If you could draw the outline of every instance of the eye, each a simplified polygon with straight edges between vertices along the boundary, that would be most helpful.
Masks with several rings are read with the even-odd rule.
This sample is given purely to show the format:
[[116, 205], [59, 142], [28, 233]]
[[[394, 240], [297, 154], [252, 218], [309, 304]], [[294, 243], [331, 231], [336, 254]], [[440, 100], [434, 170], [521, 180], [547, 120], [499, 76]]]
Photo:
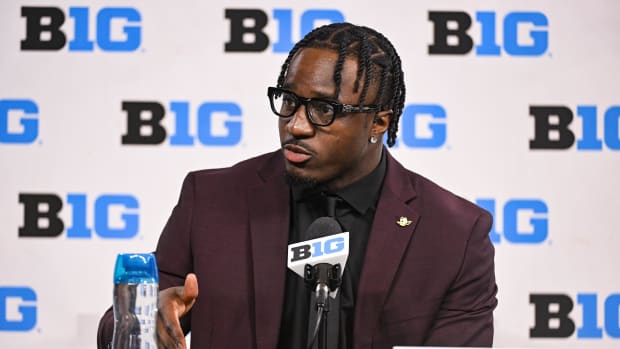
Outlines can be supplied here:
[[282, 99], [283, 105], [290, 106], [295, 106], [296, 104], [296, 100], [292, 95], [288, 94], [284, 93], [286, 94], [283, 94]]
[[314, 103], [313, 107], [315, 111], [323, 115], [329, 115], [333, 113], [333, 108], [329, 103], [321, 102], [318, 102]]

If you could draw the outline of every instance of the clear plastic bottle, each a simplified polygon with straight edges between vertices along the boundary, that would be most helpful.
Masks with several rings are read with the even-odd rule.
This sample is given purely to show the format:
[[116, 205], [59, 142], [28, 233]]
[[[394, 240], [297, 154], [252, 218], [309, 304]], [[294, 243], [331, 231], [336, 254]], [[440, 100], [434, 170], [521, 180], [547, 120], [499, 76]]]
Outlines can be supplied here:
[[114, 290], [113, 305], [115, 324], [112, 345], [112, 349], [157, 349], [156, 333], [156, 323], [158, 295], [158, 273], [155, 256], [151, 254], [119, 254], [117, 257], [114, 276]]

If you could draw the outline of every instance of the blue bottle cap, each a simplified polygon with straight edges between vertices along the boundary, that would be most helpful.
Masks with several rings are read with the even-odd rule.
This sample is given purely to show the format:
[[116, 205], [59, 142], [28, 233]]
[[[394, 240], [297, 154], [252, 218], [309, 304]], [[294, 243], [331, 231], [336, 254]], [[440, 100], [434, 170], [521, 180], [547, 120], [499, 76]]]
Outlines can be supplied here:
[[126, 253], [124, 254], [118, 254], [115, 265], [114, 280], [114, 284], [126, 284], [155, 283], [159, 283], [158, 272], [155, 255], [151, 253], [142, 254], [132, 253]]

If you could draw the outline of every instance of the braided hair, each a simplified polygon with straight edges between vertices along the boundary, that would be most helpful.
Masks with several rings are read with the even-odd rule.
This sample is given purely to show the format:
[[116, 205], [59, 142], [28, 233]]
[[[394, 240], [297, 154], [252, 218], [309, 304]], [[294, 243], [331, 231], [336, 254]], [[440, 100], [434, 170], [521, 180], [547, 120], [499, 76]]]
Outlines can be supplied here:
[[[298, 51], [304, 48], [322, 48], [334, 50], [339, 53], [333, 78], [336, 86], [336, 97], [340, 96], [343, 64], [347, 56], [356, 56], [359, 62], [354, 88], [355, 93], [362, 86], [359, 104], [364, 104], [368, 89], [373, 81], [379, 80], [377, 102], [382, 105], [384, 110], [392, 110], [392, 116], [389, 123], [387, 144], [391, 147], [395, 142], [399, 119], [403, 111], [405, 96], [404, 74], [402, 70], [400, 57], [391, 43], [384, 35], [368, 27], [358, 26], [348, 23], [335, 23], [316, 28], [309, 33], [293, 47], [283, 65], [276, 85], [281, 88], [284, 83], [290, 63]], [[360, 81], [364, 77], [364, 81]]]

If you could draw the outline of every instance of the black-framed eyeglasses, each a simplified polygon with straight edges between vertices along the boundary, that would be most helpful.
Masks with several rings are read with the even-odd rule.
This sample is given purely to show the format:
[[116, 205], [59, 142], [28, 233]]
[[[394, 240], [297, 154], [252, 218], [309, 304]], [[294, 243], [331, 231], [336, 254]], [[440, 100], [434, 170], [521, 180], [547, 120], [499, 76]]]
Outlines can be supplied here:
[[280, 117], [285, 118], [290, 117], [295, 114], [298, 109], [301, 105], [305, 105], [307, 118], [313, 125], [320, 126], [328, 126], [334, 121], [335, 117], [338, 113], [364, 113], [377, 112], [381, 110], [381, 105], [357, 105], [343, 104], [322, 99], [301, 97], [290, 91], [275, 87], [268, 87], [268, 95], [272, 111]]

